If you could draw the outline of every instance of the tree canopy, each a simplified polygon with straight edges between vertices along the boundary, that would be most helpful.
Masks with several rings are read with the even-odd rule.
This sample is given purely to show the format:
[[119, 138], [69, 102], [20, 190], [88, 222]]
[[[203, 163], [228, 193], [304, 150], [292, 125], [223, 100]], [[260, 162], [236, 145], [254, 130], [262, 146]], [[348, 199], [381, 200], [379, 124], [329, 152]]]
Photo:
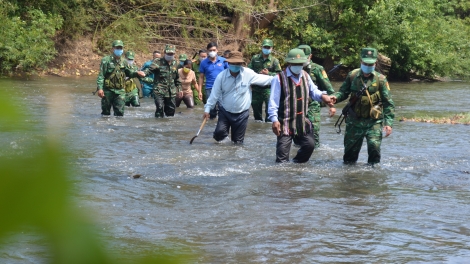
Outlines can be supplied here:
[[[340, 62], [351, 67], [357, 67], [360, 48], [368, 46], [375, 47], [392, 61], [390, 73], [393, 77], [406, 80], [412, 77], [432, 78], [436, 76], [446, 76], [464, 78], [470, 75], [470, 45], [468, 41], [470, 30], [470, 2], [462, 0], [441, 1], [433, 0], [298, 0], [294, 1], [254, 0], [241, 1], [219, 0], [135, 0], [128, 1], [106, 0], [41, 0], [30, 2], [0, 0], [0, 18], [5, 26], [4, 32], [6, 36], [22, 35], [25, 28], [38, 34], [35, 38], [24, 37], [0, 45], [0, 68], [6, 72], [21, 67], [25, 70], [43, 66], [54, 57], [55, 51], [52, 42], [65, 38], [73, 38], [87, 33], [93, 37], [96, 51], [104, 50], [113, 39], [119, 38], [124, 40], [131, 49], [145, 49], [150, 44], [163, 44], [168, 42], [196, 50], [201, 48], [201, 44], [212, 40], [237, 43], [248, 55], [258, 52], [262, 39], [268, 37], [275, 41], [275, 49], [283, 54], [299, 44], [307, 44], [311, 46], [315, 57]], [[14, 24], [11, 19], [18, 19], [23, 25]], [[41, 51], [45, 54], [43, 58], [36, 57]], [[19, 49], [24, 46], [30, 49]]]

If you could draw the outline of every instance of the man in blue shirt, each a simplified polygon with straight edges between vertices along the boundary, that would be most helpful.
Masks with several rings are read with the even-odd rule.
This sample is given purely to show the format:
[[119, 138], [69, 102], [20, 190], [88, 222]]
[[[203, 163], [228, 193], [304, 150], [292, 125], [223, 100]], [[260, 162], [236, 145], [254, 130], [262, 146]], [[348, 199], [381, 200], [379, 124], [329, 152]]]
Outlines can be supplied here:
[[[206, 97], [209, 98], [211, 93], [214, 82], [219, 73], [228, 68], [228, 64], [224, 58], [217, 55], [218, 50], [217, 49], [217, 44], [214, 42], [210, 42], [207, 46], [207, 50], [209, 57], [201, 62], [199, 70], [200, 73], [199, 78], [199, 87], [203, 87], [204, 81], [204, 76], [206, 81]], [[210, 112], [210, 119], [214, 119], [217, 117], [217, 113], [218, 103]]]
[[216, 78], [212, 88], [212, 92], [206, 103], [203, 118], [209, 118], [211, 109], [215, 108], [215, 106], [219, 101], [219, 116], [216, 128], [214, 132], [213, 136], [216, 141], [220, 141], [227, 137], [231, 128], [231, 140], [235, 143], [243, 143], [245, 132], [246, 131], [251, 103], [251, 94], [250, 87], [252, 84], [264, 86], [270, 84], [273, 76], [258, 74], [251, 69], [242, 67], [244, 63], [242, 52], [234, 51], [229, 54], [227, 60], [230, 68], [221, 72]]
[[[153, 73], [149, 73], [145, 78], [141, 78], [140, 81], [141, 81], [142, 91], [143, 97], [148, 97], [152, 96], [153, 98], [153, 81], [154, 75]], [[154, 51], [153, 54], [153, 59], [146, 62], [144, 64], [141, 69], [141, 71], [143, 71], [148, 68], [149, 68], [153, 61], [154, 60], [161, 57], [161, 53], [158, 51]]]

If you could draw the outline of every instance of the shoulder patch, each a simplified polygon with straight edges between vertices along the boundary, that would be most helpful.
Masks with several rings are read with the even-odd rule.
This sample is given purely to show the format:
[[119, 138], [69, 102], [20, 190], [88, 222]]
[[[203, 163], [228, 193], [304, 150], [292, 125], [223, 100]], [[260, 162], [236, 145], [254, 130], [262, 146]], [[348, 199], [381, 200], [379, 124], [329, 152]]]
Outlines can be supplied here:
[[388, 81], [385, 83], [386, 88], [389, 90], [390, 90], [389, 84]]
[[328, 77], [325, 71], [325, 70], [322, 69], [322, 72], [321, 70], [323, 78], [327, 79]]

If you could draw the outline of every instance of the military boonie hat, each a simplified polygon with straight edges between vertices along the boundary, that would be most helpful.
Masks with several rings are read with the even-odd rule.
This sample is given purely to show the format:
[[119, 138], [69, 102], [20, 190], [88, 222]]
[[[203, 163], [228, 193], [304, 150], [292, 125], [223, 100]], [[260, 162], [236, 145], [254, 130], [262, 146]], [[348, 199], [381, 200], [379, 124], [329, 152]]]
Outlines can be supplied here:
[[309, 56], [311, 54], [311, 50], [310, 46], [306, 45], [300, 45], [296, 48], [303, 50], [305, 55], [305, 56]]
[[125, 54], [126, 58], [129, 59], [133, 60], [135, 55], [136, 54], [132, 51], [127, 51]]
[[375, 63], [377, 60], [377, 50], [373, 48], [363, 48], [360, 53], [361, 59], [364, 63], [371, 64]]
[[181, 54], [180, 56], [179, 54], [179, 59], [180, 61], [187, 60], [187, 55], [185, 54]]
[[118, 47], [116, 46], [124, 47], [124, 45], [122, 41], [120, 40], [114, 40], [112, 44], [112, 47]]
[[307, 61], [307, 59], [303, 50], [296, 48], [292, 49], [291, 49], [287, 55], [286, 59], [284, 60], [288, 63], [303, 63]]
[[227, 62], [230, 63], [242, 63], [246, 62], [244, 61], [242, 53], [238, 51], [233, 51], [229, 53], [227, 58], [226, 59]]
[[176, 51], [176, 49], [174, 45], [170, 44], [166, 44], [164, 51], [166, 53], [175, 53]]
[[273, 47], [273, 41], [270, 39], [264, 39], [262, 43], [262, 46], [266, 46]]

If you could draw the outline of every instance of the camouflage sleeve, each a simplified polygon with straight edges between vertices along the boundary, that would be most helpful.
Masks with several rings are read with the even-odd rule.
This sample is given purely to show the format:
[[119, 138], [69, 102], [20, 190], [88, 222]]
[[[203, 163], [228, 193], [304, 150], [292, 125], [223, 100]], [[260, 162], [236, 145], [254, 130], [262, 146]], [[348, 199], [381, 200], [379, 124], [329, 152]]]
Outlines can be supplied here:
[[272, 73], [271, 70], [268, 74], [268, 75], [273, 76], [277, 75], [278, 73], [282, 71], [281, 67], [280, 66], [279, 60], [278, 59], [274, 59], [273, 62], [272, 69], [273, 69]]
[[180, 93], [178, 92], [183, 91], [182, 86], [182, 84], [177, 70], [176, 72], [174, 82], [176, 89], [176, 93]]
[[153, 84], [154, 79], [150, 77], [144, 77], [139, 79], [141, 80], [141, 81], [149, 84]]
[[157, 63], [157, 59], [153, 61], [152, 62], [149, 67], [142, 71], [146, 74], [144, 75], [147, 75], [152, 72], [155, 73], [159, 70], [159, 65]]
[[323, 67], [322, 66], [318, 66], [320, 67], [317, 67], [312, 71], [317, 81], [317, 85], [318, 85], [320, 90], [325, 91], [326, 91], [328, 95], [334, 94], [335, 92], [333, 88]]
[[385, 78], [380, 88], [381, 98], [383, 106], [384, 126], [388, 126], [393, 127], [394, 119], [395, 115], [394, 110], [395, 112], [395, 106], [390, 94], [390, 89], [388, 81]]
[[338, 103], [348, 98], [351, 92], [351, 82], [350, 78], [351, 72], [349, 72], [347, 77], [346, 78], [346, 79], [341, 86], [338, 92], [337, 92], [332, 95], [336, 96], [337, 100], [337, 104]]
[[97, 78], [97, 88], [100, 90], [104, 89], [103, 88], [105, 78], [105, 74], [107, 71], [107, 61], [105, 56], [101, 61], [100, 66], [100, 71]]
[[130, 78], [134, 78], [135, 77], [140, 78], [137, 73], [138, 69], [136, 66], [132, 66], [127, 63], [125, 65], [125, 69], [124, 71], [126, 76]]

